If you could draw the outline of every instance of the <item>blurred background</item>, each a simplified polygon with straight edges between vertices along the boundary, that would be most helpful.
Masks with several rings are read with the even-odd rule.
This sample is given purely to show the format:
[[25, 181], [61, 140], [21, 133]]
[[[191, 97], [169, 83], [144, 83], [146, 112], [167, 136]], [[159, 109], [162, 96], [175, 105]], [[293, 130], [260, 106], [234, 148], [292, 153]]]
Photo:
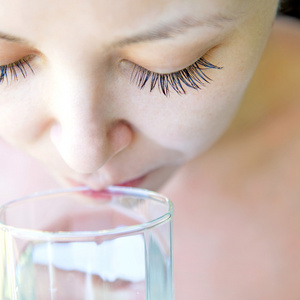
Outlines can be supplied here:
[[300, 19], [300, 0], [283, 0], [281, 5], [280, 12], [282, 14], [298, 18]]

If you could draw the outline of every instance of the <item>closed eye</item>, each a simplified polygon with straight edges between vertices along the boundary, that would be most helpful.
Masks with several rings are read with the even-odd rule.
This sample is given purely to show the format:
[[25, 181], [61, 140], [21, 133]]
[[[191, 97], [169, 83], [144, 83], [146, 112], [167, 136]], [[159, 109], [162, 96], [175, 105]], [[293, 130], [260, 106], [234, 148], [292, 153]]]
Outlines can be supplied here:
[[34, 73], [34, 72], [29, 62], [33, 57], [33, 55], [30, 55], [15, 62], [8, 64], [0, 66], [0, 84], [1, 84], [5, 81], [8, 83], [12, 81], [18, 81], [19, 77], [26, 78], [28, 75], [28, 71]]
[[175, 91], [178, 95], [186, 94], [186, 88], [190, 88], [198, 90], [204, 87], [205, 85], [210, 83], [213, 80], [205, 74], [206, 70], [213, 69], [222, 69], [222, 67], [219, 67], [207, 61], [205, 58], [202, 57], [190, 66], [184, 69], [171, 73], [163, 74], [150, 71], [140, 66], [135, 65], [133, 71], [131, 75], [131, 82], [134, 82], [141, 90], [145, 87], [148, 82], [150, 83], [150, 93], [157, 87], [159, 91], [165, 95], [165, 96], [169, 96], [171, 89]]

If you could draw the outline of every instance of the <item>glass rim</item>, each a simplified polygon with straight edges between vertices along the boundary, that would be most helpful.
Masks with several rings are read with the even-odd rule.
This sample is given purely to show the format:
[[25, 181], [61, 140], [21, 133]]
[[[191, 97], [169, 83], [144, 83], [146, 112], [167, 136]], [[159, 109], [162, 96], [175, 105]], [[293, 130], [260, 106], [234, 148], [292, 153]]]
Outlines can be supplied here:
[[[63, 240], [67, 239], [97, 237], [113, 236], [122, 235], [122, 236], [134, 234], [159, 226], [161, 224], [165, 223], [172, 218], [174, 210], [174, 205], [167, 197], [158, 193], [146, 189], [120, 186], [109, 186], [102, 192], [107, 192], [112, 195], [117, 194], [130, 195], [134, 197], [148, 198], [155, 201], [166, 204], [167, 211], [156, 218], [149, 221], [134, 225], [100, 230], [80, 231], [45, 231], [20, 227], [6, 224], [0, 219], [0, 230], [6, 231], [14, 234], [21, 235], [25, 238], [34, 238], [38, 240], [49, 241], [64, 239]], [[8, 202], [0, 206], [0, 216], [12, 205], [17, 204], [25, 200], [35, 199], [49, 197], [56, 195], [57, 196], [74, 192], [88, 191], [92, 189], [87, 186], [76, 187], [48, 190], [28, 195]]]

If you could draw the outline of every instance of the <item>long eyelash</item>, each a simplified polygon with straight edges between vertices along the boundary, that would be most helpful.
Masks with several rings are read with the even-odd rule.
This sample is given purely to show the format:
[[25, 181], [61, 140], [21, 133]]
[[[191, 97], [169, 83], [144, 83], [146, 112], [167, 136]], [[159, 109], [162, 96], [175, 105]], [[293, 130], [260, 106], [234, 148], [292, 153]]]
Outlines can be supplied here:
[[150, 80], [150, 93], [157, 85], [160, 92], [162, 92], [165, 96], [169, 96], [170, 91], [170, 87], [177, 93], [180, 95], [182, 94], [186, 94], [185, 86], [196, 90], [200, 89], [213, 80], [205, 74], [205, 70], [212, 69], [222, 69], [222, 67], [219, 67], [209, 62], [202, 57], [192, 65], [182, 70], [173, 73], [165, 74], [156, 73], [148, 70], [136, 64], [131, 75], [131, 82], [135, 82], [140, 89], [143, 89], [148, 81]]
[[27, 70], [29, 69], [34, 75], [34, 72], [29, 62], [29, 61], [32, 57], [33, 56], [28, 56], [10, 64], [0, 66], [0, 84], [1, 84], [6, 80], [8, 84], [10, 80], [11, 81], [18, 81], [18, 75], [19, 71], [21, 73], [23, 78], [26, 78], [28, 75]]

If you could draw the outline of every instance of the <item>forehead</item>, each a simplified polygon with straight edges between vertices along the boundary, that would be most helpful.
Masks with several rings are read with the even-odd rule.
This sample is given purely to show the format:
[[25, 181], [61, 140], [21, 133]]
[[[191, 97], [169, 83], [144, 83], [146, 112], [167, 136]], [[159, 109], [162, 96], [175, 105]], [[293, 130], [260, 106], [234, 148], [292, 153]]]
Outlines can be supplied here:
[[223, 17], [233, 18], [238, 15], [243, 11], [247, 11], [247, 5], [248, 1], [242, 0], [140, 0], [116, 0], [112, 1], [102, 0], [17, 0], [0, 0], [0, 31], [7, 31], [12, 34], [20, 35], [26, 39], [42, 40], [49, 37], [63, 35], [67, 32], [69, 34], [79, 35], [82, 33], [96, 37], [111, 38], [112, 36], [127, 35], [134, 31], [141, 31], [154, 25], [169, 21], [173, 18], [195, 17], [199, 18], [208, 19], [211, 17]]

